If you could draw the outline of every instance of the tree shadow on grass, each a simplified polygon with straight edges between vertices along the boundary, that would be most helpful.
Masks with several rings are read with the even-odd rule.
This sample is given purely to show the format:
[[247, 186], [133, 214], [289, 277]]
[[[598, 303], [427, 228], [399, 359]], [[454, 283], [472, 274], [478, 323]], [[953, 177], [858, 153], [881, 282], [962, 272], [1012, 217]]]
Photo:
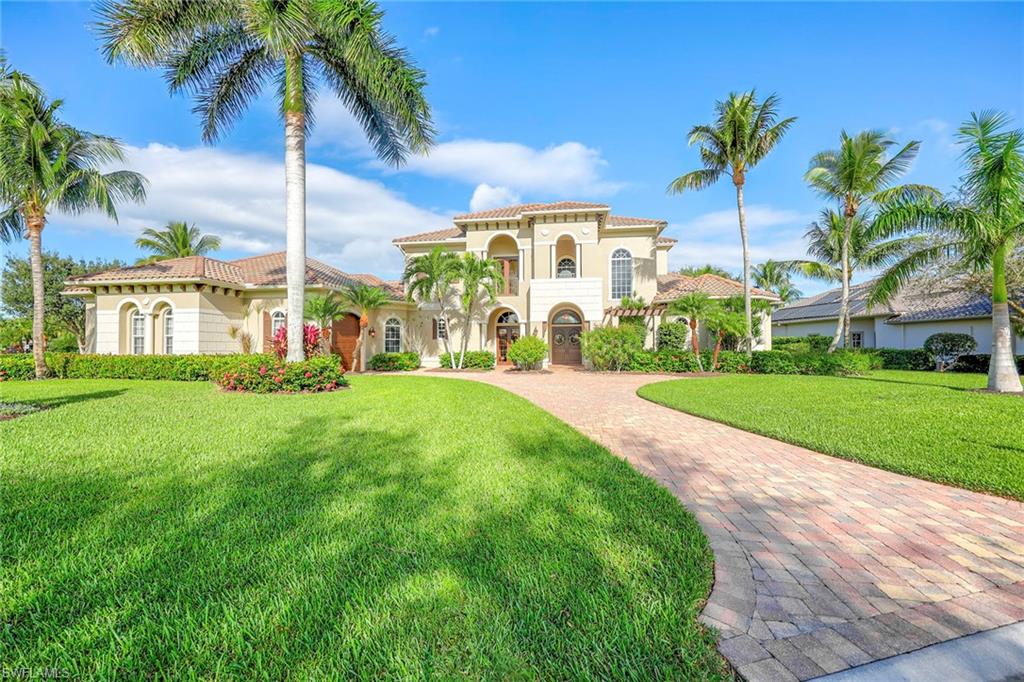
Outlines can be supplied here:
[[908, 385], [923, 389], [949, 390], [961, 392], [976, 392], [977, 388], [958, 386], [944, 383], [918, 382], [901, 379], [896, 379], [871, 376], [852, 376], [844, 378], [859, 381], [868, 382], [898, 384]]
[[66, 406], [68, 405], [95, 400], [99, 400], [118, 397], [126, 392], [122, 389], [111, 389], [85, 393], [53, 396], [47, 397], [20, 398], [12, 402], [34, 405], [47, 409]]
[[83, 676], [140, 675], [505, 677], [714, 677], [722, 672], [694, 618], [706, 577], [676, 554], [695, 551], [686, 515], [672, 500], [590, 442], [550, 419], [496, 439], [493, 457], [469, 456], [456, 436], [450, 447], [429, 447], [417, 431], [397, 420], [386, 429], [368, 428], [360, 419], [308, 417], [277, 436], [255, 459], [126, 479], [115, 472], [56, 472], [24, 482], [0, 512], [14, 570], [14, 597], [0, 608], [5, 624], [0, 640], [15, 667], [56, 666]]

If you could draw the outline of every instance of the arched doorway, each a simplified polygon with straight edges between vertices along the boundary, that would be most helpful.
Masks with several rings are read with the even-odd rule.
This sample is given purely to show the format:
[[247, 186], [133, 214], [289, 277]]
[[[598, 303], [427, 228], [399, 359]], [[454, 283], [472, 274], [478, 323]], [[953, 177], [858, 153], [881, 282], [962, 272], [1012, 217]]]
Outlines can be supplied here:
[[341, 318], [334, 320], [332, 324], [331, 345], [331, 351], [341, 356], [342, 364], [345, 369], [350, 371], [358, 368], [358, 358], [353, 357], [360, 332], [359, 317], [350, 313]]
[[497, 341], [497, 349], [496, 359], [499, 364], [508, 364], [508, 348], [520, 335], [520, 322], [517, 314], [513, 311], [504, 311], [497, 316], [495, 324], [495, 334]]
[[578, 365], [582, 363], [580, 339], [582, 332], [582, 320], [579, 314], [574, 310], [566, 308], [556, 312], [552, 319], [551, 328], [551, 364], [570, 365]]

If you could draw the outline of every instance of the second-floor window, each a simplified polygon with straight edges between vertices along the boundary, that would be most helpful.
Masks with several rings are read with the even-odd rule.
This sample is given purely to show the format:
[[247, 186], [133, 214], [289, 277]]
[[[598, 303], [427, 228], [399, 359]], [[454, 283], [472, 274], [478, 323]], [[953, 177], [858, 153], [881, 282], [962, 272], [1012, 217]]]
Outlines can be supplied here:
[[611, 281], [611, 299], [619, 299], [632, 295], [633, 289], [633, 258], [628, 250], [621, 248], [612, 252], [610, 269]]
[[576, 278], [576, 266], [575, 261], [571, 258], [566, 257], [560, 259], [557, 264], [557, 278]]

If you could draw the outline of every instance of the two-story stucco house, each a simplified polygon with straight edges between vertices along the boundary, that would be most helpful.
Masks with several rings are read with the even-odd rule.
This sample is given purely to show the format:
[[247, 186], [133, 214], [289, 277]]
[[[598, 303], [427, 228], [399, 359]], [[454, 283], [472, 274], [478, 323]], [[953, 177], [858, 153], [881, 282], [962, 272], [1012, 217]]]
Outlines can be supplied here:
[[[468, 329], [470, 349], [494, 351], [499, 363], [507, 362], [507, 345], [525, 333], [543, 337], [550, 345], [550, 364], [581, 364], [580, 334], [597, 325], [617, 324], [619, 316], [640, 314], [648, 318], [649, 346], [669, 302], [693, 290], [721, 298], [743, 293], [740, 283], [712, 275], [692, 277], [668, 273], [668, 252], [677, 242], [661, 235], [665, 221], [612, 215], [606, 204], [567, 201], [544, 204], [525, 204], [456, 216], [452, 227], [393, 240], [407, 261], [438, 246], [454, 253], [469, 252], [500, 261], [506, 282], [495, 303], [474, 320], [459, 322], [459, 334]], [[285, 261], [283, 252], [230, 261], [201, 257], [183, 258], [84, 276], [68, 282], [67, 294], [86, 299], [88, 350], [116, 354], [221, 353], [239, 352], [239, 331], [251, 337], [254, 350], [269, 350], [274, 332], [285, 323]], [[446, 332], [436, 305], [406, 300], [402, 284], [367, 274], [348, 274], [313, 259], [307, 259], [307, 294], [338, 291], [354, 281], [381, 287], [390, 294], [391, 302], [373, 313], [362, 358], [351, 357], [359, 331], [355, 313], [333, 323], [331, 350], [341, 354], [347, 367], [363, 366], [374, 352], [418, 351], [426, 366], [437, 365]], [[621, 309], [620, 302], [625, 296], [641, 297], [648, 305], [641, 311]], [[770, 346], [770, 320], [764, 319], [758, 347]], [[774, 294], [755, 289], [754, 296], [776, 301]]]

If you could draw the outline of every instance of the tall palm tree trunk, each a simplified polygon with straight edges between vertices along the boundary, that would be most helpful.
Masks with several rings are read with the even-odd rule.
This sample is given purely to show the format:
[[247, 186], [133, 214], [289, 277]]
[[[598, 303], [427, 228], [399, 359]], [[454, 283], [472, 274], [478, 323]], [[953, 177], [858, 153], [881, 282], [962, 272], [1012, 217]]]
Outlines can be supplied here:
[[750, 274], [750, 258], [748, 244], [748, 239], [743, 196], [743, 181], [735, 182], [743, 261], [743, 282], [744, 310], [746, 327], [745, 338], [746, 351], [749, 357], [752, 353], [754, 347], [752, 329], [752, 316]]
[[1013, 337], [1010, 322], [1005, 270], [1006, 247], [1004, 243], [998, 247], [993, 255], [992, 334], [992, 345], [987, 387], [990, 391], [1013, 393], [1024, 392], [1014, 358], [1012, 345]]
[[842, 281], [840, 308], [836, 328], [833, 339], [828, 348], [829, 353], [834, 352], [838, 347], [840, 340], [844, 338], [844, 330], [847, 338], [849, 334], [848, 325], [850, 284], [849, 269], [849, 251], [854, 215], [848, 208], [845, 212], [845, 225], [841, 249], [841, 283]]
[[287, 334], [287, 361], [304, 361], [303, 332], [305, 280], [305, 228], [305, 113], [302, 71], [302, 56], [291, 51], [285, 58], [285, 97], [284, 108], [285, 132], [286, 232]]
[[45, 292], [41, 242], [41, 233], [45, 224], [45, 217], [37, 214], [26, 217], [26, 222], [30, 243], [31, 274], [33, 297], [33, 314], [32, 327], [33, 351], [36, 379], [47, 377], [48, 370], [45, 361], [45, 348], [44, 325], [45, 306], [44, 301]]
[[699, 347], [697, 322], [696, 318], [691, 318], [689, 321], [689, 326], [691, 330], [691, 344], [695, 355], [699, 370], [703, 373], [703, 367]]

